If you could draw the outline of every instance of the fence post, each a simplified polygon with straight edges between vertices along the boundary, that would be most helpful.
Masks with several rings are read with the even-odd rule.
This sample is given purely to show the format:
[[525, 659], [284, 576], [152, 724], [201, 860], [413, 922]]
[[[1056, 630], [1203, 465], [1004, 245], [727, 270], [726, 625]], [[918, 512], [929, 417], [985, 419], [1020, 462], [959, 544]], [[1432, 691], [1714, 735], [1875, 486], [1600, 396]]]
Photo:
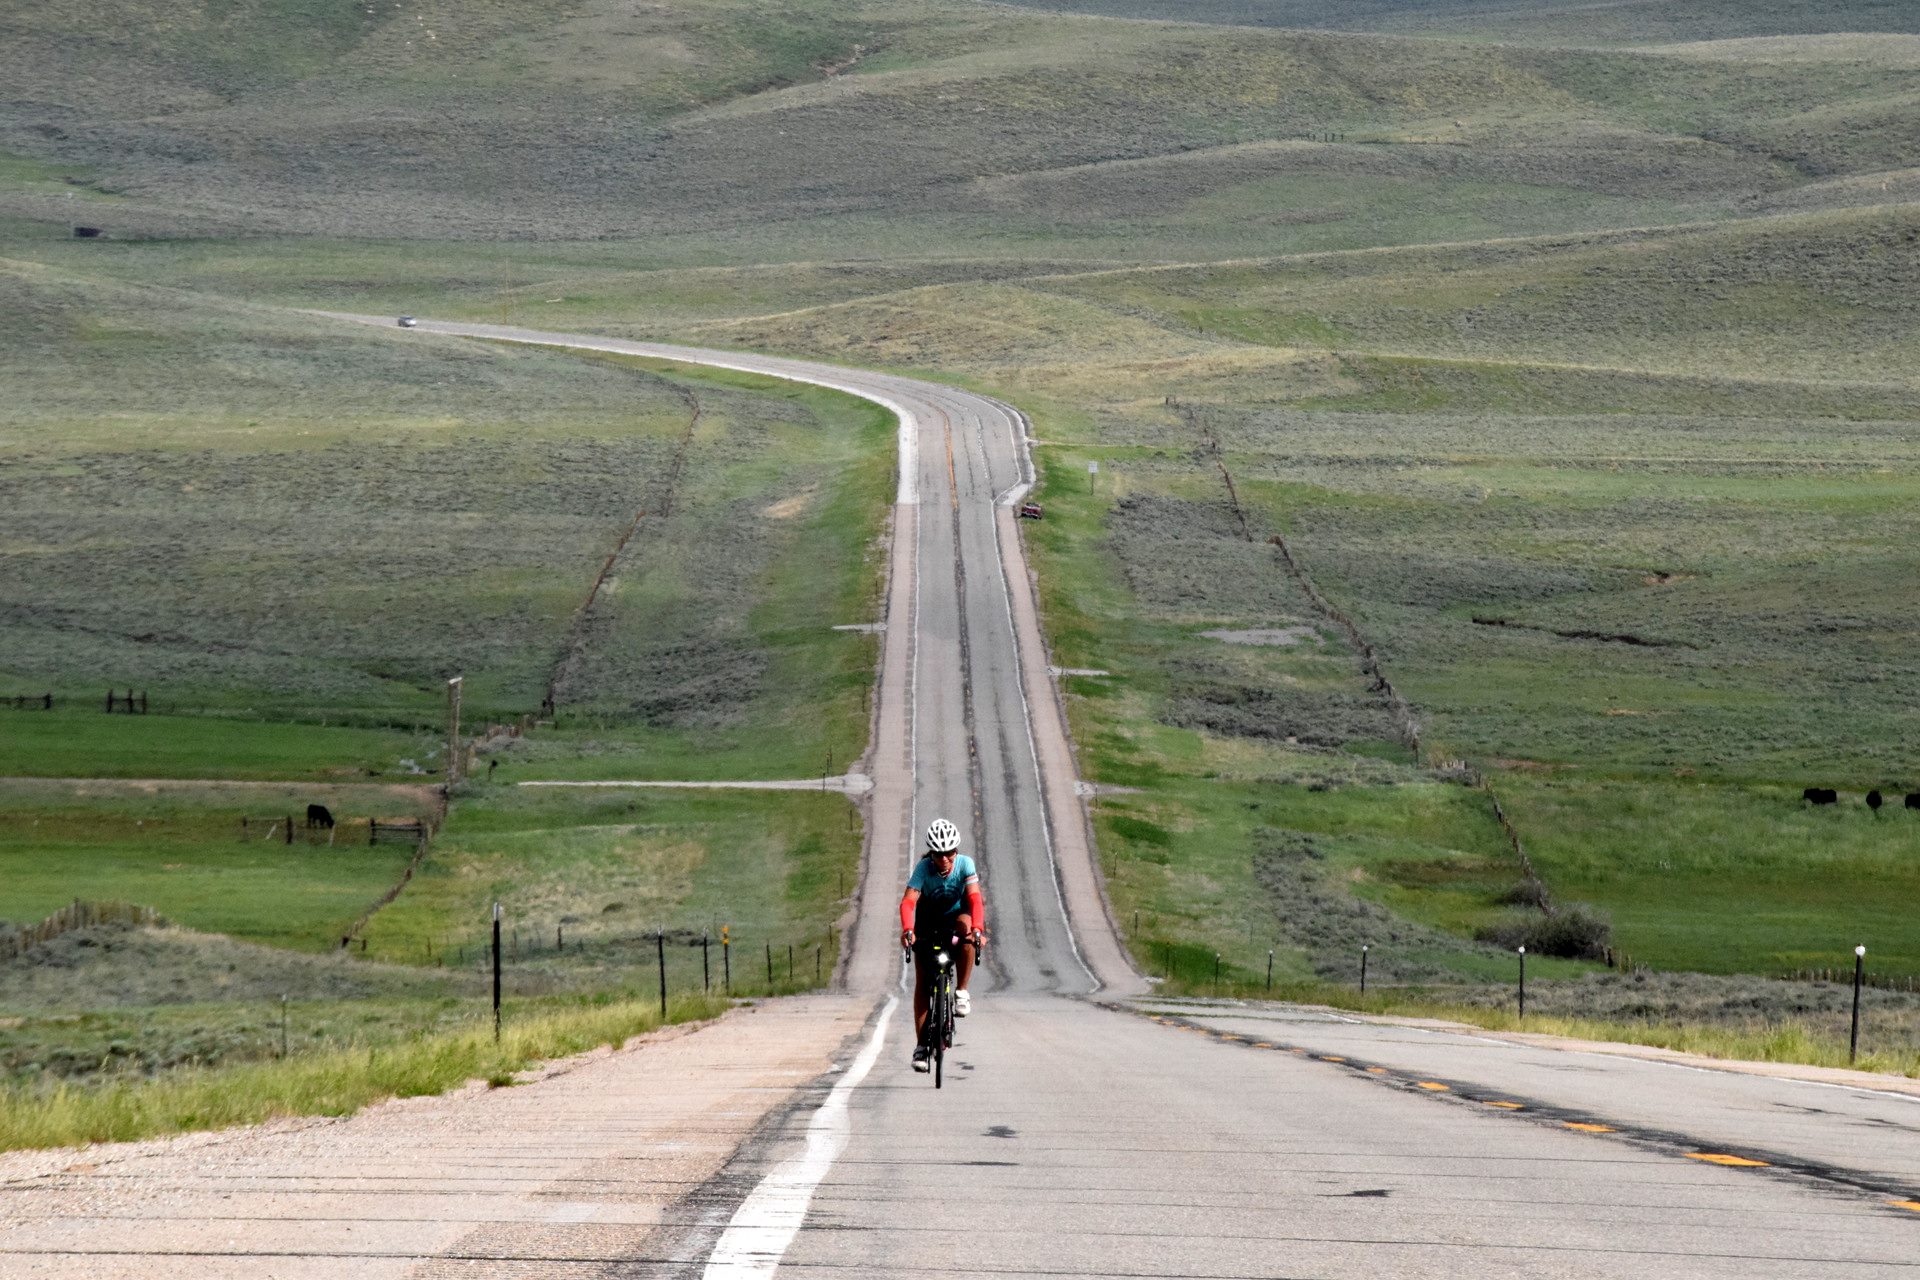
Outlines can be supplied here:
[[293, 815], [289, 813], [286, 817], [285, 844], [290, 846], [293, 842]]
[[444, 776], [449, 786], [458, 784], [462, 779], [460, 740], [460, 719], [463, 679], [461, 675], [447, 680], [447, 741], [446, 746], [447, 756]]
[[1520, 1020], [1524, 1022], [1526, 1003], [1525, 970], [1526, 947], [1522, 945], [1517, 948], [1519, 970], [1518, 985], [1518, 1015]]
[[1268, 955], [1268, 959], [1266, 981], [1266, 989], [1269, 993], [1272, 990], [1275, 950], [1270, 948]]
[[660, 931], [656, 936], [659, 971], [659, 997], [661, 1017], [664, 1024], [667, 1011], [667, 989], [665, 963], [664, 938], [664, 931]]
[[1367, 987], [1369, 946], [1363, 943], [1360, 982], [1360, 993], [1365, 994]]
[[766, 969], [769, 994], [771, 994], [774, 978], [771, 944], [769, 940], [765, 947]]
[[721, 941], [723, 956], [723, 989], [726, 996], [731, 996], [730, 934], [730, 925], [723, 925]]
[[114, 691], [110, 688], [107, 692], [105, 710], [109, 714], [113, 713], [115, 698]]
[[702, 960], [703, 994], [710, 991], [710, 975], [709, 936], [707, 931], [703, 929], [702, 940]]
[[789, 971], [789, 981], [791, 982], [795, 975], [794, 963], [795, 959], [795, 951], [794, 946], [791, 942], [788, 947]]
[[1864, 957], [1866, 950], [1864, 944], [1855, 947], [1855, 963], [1849, 1057], [1850, 1066], [1856, 1061], [1859, 1039], [1861, 996], [1864, 973]]
[[492, 907], [492, 1001], [495, 1043], [499, 1043], [501, 1031], [501, 927], [502, 913], [500, 903], [496, 900]]

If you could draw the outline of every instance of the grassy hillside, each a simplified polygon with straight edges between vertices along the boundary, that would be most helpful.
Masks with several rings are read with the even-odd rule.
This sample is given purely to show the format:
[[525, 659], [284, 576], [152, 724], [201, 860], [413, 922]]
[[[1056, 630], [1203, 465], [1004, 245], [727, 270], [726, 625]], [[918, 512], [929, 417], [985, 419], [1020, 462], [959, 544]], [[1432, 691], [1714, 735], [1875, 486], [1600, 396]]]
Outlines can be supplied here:
[[0, 69], [18, 89], [0, 146], [14, 154], [0, 210], [54, 225], [85, 219], [122, 234], [265, 231], [419, 239], [670, 236], [680, 253], [749, 258], [817, 256], [826, 243], [873, 253], [1030, 253], [1038, 242], [1125, 256], [1219, 256], [1678, 220], [1827, 178], [1914, 166], [1920, 68], [1898, 60], [1805, 62], [1538, 48], [1356, 34], [1151, 25], [912, 0], [765, 7], [711, 0], [634, 13], [589, 0], [537, 15], [486, 0], [437, 0], [332, 18], [322, 6], [250, 3], [212, 19], [202, 3], [155, 4], [156, 40], [130, 47], [75, 5], [14, 14]]
[[[536, 712], [551, 693], [564, 715], [590, 716], [603, 751], [626, 725], [649, 738], [652, 755], [691, 738], [709, 756], [753, 741], [744, 769], [807, 770], [831, 746], [850, 759], [862, 734], [871, 640], [830, 630], [866, 609], [874, 586], [865, 560], [889, 477], [886, 417], [842, 397], [730, 376], [713, 377], [358, 328], [169, 290], [107, 284], [13, 263], [4, 360], [10, 387], [0, 538], [4, 692], [49, 692], [90, 712], [106, 686], [149, 690], [155, 711], [374, 726], [438, 724], [447, 676], [465, 673], [470, 719]], [[94, 743], [91, 762], [36, 745], [42, 723], [22, 714], [0, 757], [15, 772], [154, 772], [160, 728], [89, 738], [56, 714], [68, 744]], [[409, 750], [389, 749], [435, 771], [437, 746]], [[764, 739], [774, 724], [793, 727], [783, 746]], [[586, 607], [607, 556], [613, 568]]]
[[1577, 45], [1639, 45], [1665, 41], [1724, 40], [1805, 33], [1852, 32], [1920, 33], [1920, 15], [1898, 0], [1838, 0], [1813, 7], [1789, 0], [1629, 0], [1597, 5], [1587, 0], [1345, 0], [1335, 5], [1302, 0], [1011, 0], [1016, 6], [1052, 12], [1242, 26], [1408, 32], [1440, 36]]

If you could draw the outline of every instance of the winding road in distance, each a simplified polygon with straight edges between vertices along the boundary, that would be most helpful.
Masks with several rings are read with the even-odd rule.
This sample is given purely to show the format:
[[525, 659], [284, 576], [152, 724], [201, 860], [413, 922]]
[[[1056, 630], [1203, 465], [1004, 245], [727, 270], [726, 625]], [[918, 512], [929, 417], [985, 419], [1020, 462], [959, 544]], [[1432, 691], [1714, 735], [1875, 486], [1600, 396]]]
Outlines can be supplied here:
[[[1031, 478], [1022, 418], [1002, 403], [930, 383], [806, 362], [492, 326], [423, 322], [412, 333], [511, 340], [710, 364], [835, 387], [885, 404], [901, 417], [901, 462], [874, 738], [864, 769], [874, 779], [857, 923], [836, 994], [771, 1003], [515, 1090], [415, 1103], [288, 1135], [249, 1130], [208, 1149], [137, 1143], [87, 1171], [0, 1164], [0, 1275], [150, 1275], [159, 1254], [190, 1255], [195, 1275], [807, 1277], [1920, 1277], [1920, 1091], [1776, 1079], [1289, 1007], [1152, 1001], [1106, 914], [1012, 505]], [[990, 967], [939, 1091], [907, 1068], [911, 1018], [901, 1006], [895, 908], [922, 827], [933, 816], [953, 817], [980, 858], [993, 936]]]

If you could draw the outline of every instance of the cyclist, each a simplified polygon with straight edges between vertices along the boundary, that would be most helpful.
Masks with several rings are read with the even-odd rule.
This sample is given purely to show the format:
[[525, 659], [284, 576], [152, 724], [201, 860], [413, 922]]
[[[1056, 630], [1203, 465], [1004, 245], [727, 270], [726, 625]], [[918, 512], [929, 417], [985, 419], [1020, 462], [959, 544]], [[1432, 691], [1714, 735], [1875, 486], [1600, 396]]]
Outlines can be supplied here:
[[957, 961], [955, 1015], [966, 1016], [970, 1013], [970, 996], [967, 989], [978, 948], [984, 937], [984, 907], [977, 870], [971, 858], [958, 853], [960, 834], [956, 824], [944, 818], [933, 820], [926, 830], [926, 854], [916, 865], [900, 905], [903, 946], [913, 951], [915, 967], [914, 1005], [916, 1042], [912, 1066], [921, 1073], [930, 1069], [930, 1052], [923, 1039], [934, 973], [933, 954], [939, 947], [948, 947]]

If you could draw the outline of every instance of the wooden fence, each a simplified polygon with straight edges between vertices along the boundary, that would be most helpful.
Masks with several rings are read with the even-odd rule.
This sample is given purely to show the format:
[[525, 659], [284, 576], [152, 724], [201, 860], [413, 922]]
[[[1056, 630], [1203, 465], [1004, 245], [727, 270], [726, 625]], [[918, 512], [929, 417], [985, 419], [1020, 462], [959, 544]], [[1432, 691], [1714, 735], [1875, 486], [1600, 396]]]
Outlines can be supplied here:
[[423, 844], [431, 834], [431, 827], [424, 819], [387, 819], [375, 818], [369, 820], [369, 845], [400, 842], [416, 844]]
[[[1854, 979], [1854, 970], [1851, 966], [1793, 970], [1774, 975], [1778, 980], [1811, 983], [1826, 983], [1850, 986]], [[1909, 975], [1879, 975], [1869, 970], [1862, 975], [1862, 986], [1877, 989], [1920, 994], [1920, 979]]]
[[6, 706], [18, 710], [37, 709], [52, 710], [54, 706], [54, 696], [50, 691], [39, 695], [14, 695], [0, 698], [0, 706]]
[[41, 921], [0, 937], [0, 957], [12, 958], [70, 931], [102, 924], [119, 923], [152, 927], [166, 926], [167, 921], [151, 908], [123, 903], [76, 900]]

